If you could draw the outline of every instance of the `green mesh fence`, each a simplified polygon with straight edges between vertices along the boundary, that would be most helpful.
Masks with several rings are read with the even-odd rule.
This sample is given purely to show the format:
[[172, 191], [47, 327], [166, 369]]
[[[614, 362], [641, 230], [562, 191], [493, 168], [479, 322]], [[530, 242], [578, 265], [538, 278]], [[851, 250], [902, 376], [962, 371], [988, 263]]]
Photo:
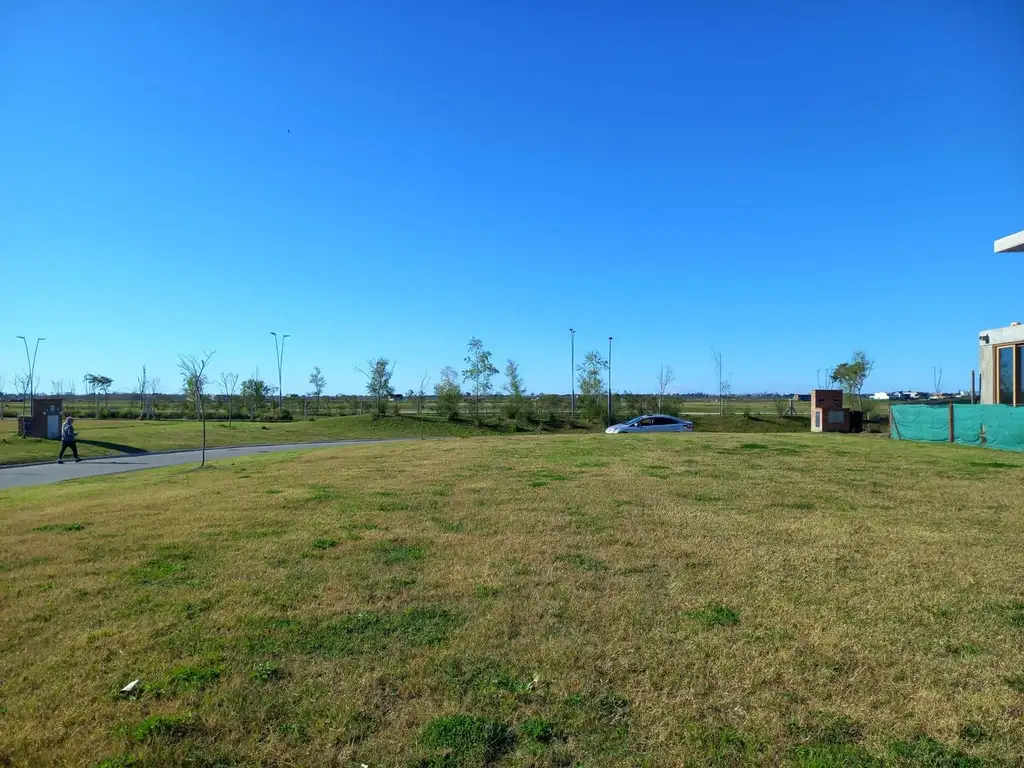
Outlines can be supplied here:
[[[1003, 450], [1024, 451], [1024, 409], [1003, 405], [979, 405], [955, 404], [952, 409], [953, 431], [954, 442], [966, 445], [984, 446]], [[938, 405], [892, 405], [891, 438], [896, 439], [931, 442], [949, 442], [951, 411], [948, 404]]]

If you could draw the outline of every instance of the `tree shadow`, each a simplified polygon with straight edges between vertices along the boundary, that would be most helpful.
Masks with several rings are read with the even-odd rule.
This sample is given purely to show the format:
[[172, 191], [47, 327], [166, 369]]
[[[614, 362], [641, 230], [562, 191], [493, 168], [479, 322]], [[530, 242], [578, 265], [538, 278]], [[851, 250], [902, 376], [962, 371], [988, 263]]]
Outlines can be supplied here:
[[98, 447], [122, 453], [135, 455], [149, 453], [144, 449], [127, 445], [109, 442], [92, 440], [80, 440], [76, 441], [82, 445], [86, 445]]

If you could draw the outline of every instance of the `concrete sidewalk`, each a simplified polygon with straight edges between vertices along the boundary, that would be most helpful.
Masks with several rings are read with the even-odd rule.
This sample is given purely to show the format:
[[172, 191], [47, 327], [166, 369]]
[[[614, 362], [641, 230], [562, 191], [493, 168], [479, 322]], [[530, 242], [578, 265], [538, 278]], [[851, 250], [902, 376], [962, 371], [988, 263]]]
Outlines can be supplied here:
[[[0, 490], [18, 487], [50, 484], [75, 479], [193, 463], [198, 464], [201, 458], [201, 450], [189, 450], [159, 453], [135, 454], [89, 459], [77, 463], [66, 453], [64, 465], [58, 465], [55, 461], [45, 464], [0, 466]], [[208, 448], [206, 452], [207, 462], [242, 456], [288, 451], [408, 441], [409, 437], [386, 439], [369, 439], [328, 442], [215, 448]]]

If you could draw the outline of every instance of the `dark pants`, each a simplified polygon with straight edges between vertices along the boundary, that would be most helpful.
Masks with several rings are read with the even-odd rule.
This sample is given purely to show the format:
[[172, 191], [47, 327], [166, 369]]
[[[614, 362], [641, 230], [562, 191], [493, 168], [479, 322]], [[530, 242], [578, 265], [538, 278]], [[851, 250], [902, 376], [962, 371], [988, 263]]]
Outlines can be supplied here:
[[72, 451], [73, 455], [76, 460], [79, 458], [76, 441], [62, 441], [59, 455], [58, 459], [62, 459], [65, 452], [69, 447]]

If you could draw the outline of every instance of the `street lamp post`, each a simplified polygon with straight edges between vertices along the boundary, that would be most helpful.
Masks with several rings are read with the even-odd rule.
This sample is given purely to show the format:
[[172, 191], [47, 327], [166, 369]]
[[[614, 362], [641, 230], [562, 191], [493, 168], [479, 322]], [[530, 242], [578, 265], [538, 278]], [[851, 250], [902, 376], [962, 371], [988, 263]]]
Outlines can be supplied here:
[[613, 422], [612, 389], [612, 341], [613, 337], [609, 336], [608, 339], [609, 344], [608, 349], [608, 380], [607, 419], [609, 427]]
[[275, 348], [276, 358], [279, 376], [279, 411], [283, 409], [283, 397], [282, 374], [284, 346], [284, 341], [291, 335], [283, 333], [280, 339], [280, 344], [278, 344], [278, 335], [275, 331], [271, 333], [275, 340]]
[[574, 351], [574, 342], [575, 330], [570, 327], [571, 341], [571, 421], [575, 421], [575, 374]]
[[27, 339], [25, 336], [18, 336], [24, 343], [29, 372], [29, 413], [32, 414], [32, 407], [34, 399], [34, 386], [35, 378], [34, 371], [37, 352], [39, 344], [46, 337], [39, 337], [36, 340], [34, 349], [30, 357]]

